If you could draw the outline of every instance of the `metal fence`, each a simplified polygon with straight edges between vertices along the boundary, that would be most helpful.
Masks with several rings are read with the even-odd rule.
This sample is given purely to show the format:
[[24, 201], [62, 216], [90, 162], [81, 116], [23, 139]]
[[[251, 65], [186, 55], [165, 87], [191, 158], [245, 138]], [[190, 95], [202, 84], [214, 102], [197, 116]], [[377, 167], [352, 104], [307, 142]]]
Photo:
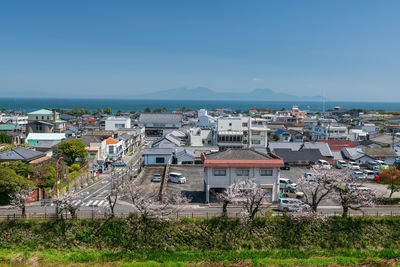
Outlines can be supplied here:
[[[206, 218], [221, 217], [223, 213], [219, 212], [175, 212], [177, 213], [166, 214], [161, 217], [168, 218], [174, 218], [178, 219], [183, 218], [190, 218], [197, 219]], [[353, 211], [348, 213], [348, 217], [400, 217], [400, 209], [399, 211], [373, 212], [369, 212]], [[79, 219], [107, 219], [110, 215], [96, 212], [77, 212], [76, 217]], [[56, 213], [26, 213], [25, 219], [30, 219], [51, 220], [56, 219]], [[0, 214], [0, 221], [13, 220], [22, 219], [21, 213], [11, 213], [9, 214]], [[256, 217], [282, 216], [285, 214], [281, 212], [266, 213], [262, 212], [257, 214]], [[327, 216], [341, 216], [343, 212], [337, 211], [317, 212]], [[228, 212], [226, 216], [233, 218], [240, 218], [241, 214], [238, 212]], [[117, 218], [126, 218], [132, 214], [130, 213], [118, 213], [114, 215]], [[72, 218], [70, 213], [63, 213], [62, 216], [65, 219], [70, 219]]]

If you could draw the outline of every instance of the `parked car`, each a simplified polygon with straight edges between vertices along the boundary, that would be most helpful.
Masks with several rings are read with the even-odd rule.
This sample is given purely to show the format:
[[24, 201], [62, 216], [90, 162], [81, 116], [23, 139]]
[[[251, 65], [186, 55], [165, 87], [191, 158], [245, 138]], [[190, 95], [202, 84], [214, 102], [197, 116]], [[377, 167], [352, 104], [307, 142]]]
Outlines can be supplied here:
[[342, 169], [347, 167], [347, 162], [343, 160], [338, 160], [337, 163], [337, 167], [338, 169]]
[[388, 169], [389, 168], [388, 164], [384, 161], [380, 160], [376, 160], [376, 161], [379, 165], [379, 169], [383, 168], [384, 169]]
[[355, 162], [350, 162], [349, 161], [348, 166], [351, 170], [360, 170], [360, 166]]
[[295, 184], [292, 180], [285, 178], [281, 178], [279, 179], [280, 183], [280, 189], [289, 189], [287, 188], [295, 189], [297, 188], [297, 184]]
[[186, 178], [182, 175], [184, 174], [179, 173], [175, 173], [173, 172], [169, 174], [169, 181], [176, 183], [177, 183], [181, 184], [186, 183]]
[[310, 206], [309, 205], [302, 202], [302, 201], [295, 198], [281, 198], [279, 199], [278, 210], [283, 211], [295, 211], [310, 210]]
[[161, 182], [162, 177], [160, 173], [155, 173], [154, 175], [153, 173], [153, 177], [151, 181], [152, 182]]
[[296, 189], [291, 188], [287, 188], [285, 189], [281, 189], [281, 194], [286, 198], [295, 198], [300, 199], [304, 197], [304, 193], [299, 191]]
[[374, 161], [368, 161], [367, 164], [367, 168], [371, 170], [378, 170], [380, 166], [378, 162]]
[[125, 167], [126, 165], [126, 163], [118, 161], [117, 161], [112, 164], [112, 165], [116, 167]]
[[352, 173], [351, 176], [353, 179], [364, 179], [366, 178], [363, 172], [360, 171], [356, 171]]
[[285, 162], [283, 167], [280, 167], [281, 170], [290, 170], [290, 164], [286, 162]]
[[366, 179], [368, 179], [373, 180], [376, 176], [376, 172], [371, 170], [364, 170], [363, 173]]
[[319, 160], [318, 160], [317, 164], [322, 165], [320, 166], [324, 169], [331, 169], [331, 165], [325, 160], [321, 160], [323, 159]]

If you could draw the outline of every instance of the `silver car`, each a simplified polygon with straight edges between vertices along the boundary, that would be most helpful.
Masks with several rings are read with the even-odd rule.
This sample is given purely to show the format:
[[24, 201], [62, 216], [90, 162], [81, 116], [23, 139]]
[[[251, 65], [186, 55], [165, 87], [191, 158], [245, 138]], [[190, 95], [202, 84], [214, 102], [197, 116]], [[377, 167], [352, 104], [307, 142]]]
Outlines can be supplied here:
[[300, 200], [295, 198], [280, 198], [279, 201], [278, 210], [281, 211], [288, 211], [290, 212], [295, 211], [293, 212], [300, 211], [306, 211], [310, 210], [310, 206], [307, 204], [306, 204]]

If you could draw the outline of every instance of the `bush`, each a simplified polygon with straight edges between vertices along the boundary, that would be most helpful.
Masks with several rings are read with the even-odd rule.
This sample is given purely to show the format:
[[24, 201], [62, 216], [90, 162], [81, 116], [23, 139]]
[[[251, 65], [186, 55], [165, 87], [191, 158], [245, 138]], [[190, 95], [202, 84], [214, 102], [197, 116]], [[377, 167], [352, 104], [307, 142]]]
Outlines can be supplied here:
[[150, 219], [144, 221], [134, 217], [126, 219], [112, 219], [107, 221], [95, 220], [68, 220], [42, 221], [28, 220], [0, 222], [0, 248], [19, 249], [69, 249], [73, 248], [122, 250], [127, 251], [191, 251], [214, 250], [269, 249], [295, 249], [299, 247], [313, 249], [338, 249], [342, 248], [363, 249], [372, 249], [379, 248], [400, 249], [400, 218], [351, 218], [331, 217], [320, 224], [305, 223], [299, 224], [287, 217], [256, 218], [250, 226], [244, 226], [239, 219], [224, 218], [202, 219], [188, 219], [163, 221]]
[[400, 202], [400, 198], [378, 198], [376, 201], [377, 204], [382, 205], [396, 205]]

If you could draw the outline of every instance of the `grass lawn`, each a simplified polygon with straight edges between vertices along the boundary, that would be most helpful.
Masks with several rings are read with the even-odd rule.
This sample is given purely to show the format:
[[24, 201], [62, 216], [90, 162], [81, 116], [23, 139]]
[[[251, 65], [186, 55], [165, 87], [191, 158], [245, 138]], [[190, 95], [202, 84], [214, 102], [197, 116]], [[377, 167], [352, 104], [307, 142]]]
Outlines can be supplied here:
[[105, 267], [112, 266], [400, 266], [400, 250], [352, 250], [348, 249], [328, 250], [315, 249], [297, 250], [272, 250], [208, 251], [170, 252], [151, 251], [137, 252], [118, 252], [80, 249], [66, 250], [40, 250], [36, 251], [20, 250], [12, 250], [2, 249], [0, 252], [0, 266], [7, 266], [101, 266]]

